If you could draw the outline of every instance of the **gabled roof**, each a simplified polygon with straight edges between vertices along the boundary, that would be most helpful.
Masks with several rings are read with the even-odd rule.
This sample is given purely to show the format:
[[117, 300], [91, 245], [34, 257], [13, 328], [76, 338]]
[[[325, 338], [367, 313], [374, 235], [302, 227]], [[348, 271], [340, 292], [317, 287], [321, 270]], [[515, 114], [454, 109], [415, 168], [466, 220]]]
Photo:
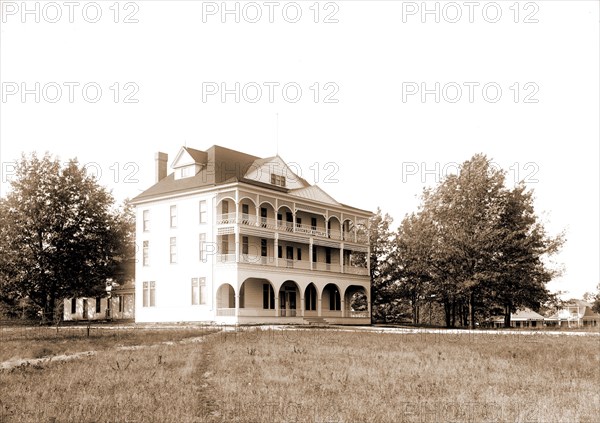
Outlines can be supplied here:
[[184, 147], [184, 150], [192, 157], [195, 162], [200, 164], [202, 163], [206, 163], [207, 159], [207, 154], [206, 152], [187, 147]]
[[[541, 321], [545, 319], [542, 315], [528, 308], [520, 309], [515, 312], [516, 313], [511, 313], [511, 321]], [[491, 319], [496, 322], [501, 322], [504, 320], [504, 316], [498, 316]]]

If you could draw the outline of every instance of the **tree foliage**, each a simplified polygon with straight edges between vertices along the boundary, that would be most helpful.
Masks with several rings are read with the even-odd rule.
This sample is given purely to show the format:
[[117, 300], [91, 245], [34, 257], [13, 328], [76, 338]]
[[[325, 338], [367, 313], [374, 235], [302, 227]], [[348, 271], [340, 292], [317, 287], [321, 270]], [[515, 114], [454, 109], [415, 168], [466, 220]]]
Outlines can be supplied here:
[[564, 240], [562, 235], [552, 237], [547, 234], [534, 212], [532, 192], [520, 183], [512, 189], [506, 188], [504, 172], [492, 166], [485, 155], [476, 155], [462, 164], [460, 173], [447, 176], [437, 187], [424, 191], [419, 211], [405, 217], [398, 230], [396, 245], [388, 262], [397, 264], [390, 272], [390, 278], [398, 288], [395, 293], [411, 304], [413, 322], [418, 324], [420, 303], [434, 299], [443, 306], [446, 326], [460, 325], [474, 327], [477, 321], [499, 312], [505, 314], [505, 324], [509, 325], [510, 313], [521, 307], [539, 308], [540, 304], [550, 299], [546, 285], [558, 272], [548, 267], [547, 258], [558, 251]]
[[97, 296], [103, 294], [107, 279], [118, 277], [120, 264], [130, 256], [133, 247], [131, 219], [123, 217], [122, 213], [115, 208], [113, 197], [79, 166], [76, 160], [71, 160], [63, 166], [48, 154], [41, 157], [33, 154], [29, 156], [23, 155], [16, 169], [16, 177], [6, 198], [0, 201], [0, 214], [2, 221], [0, 236], [1, 265], [0, 270], [0, 295], [6, 302], [25, 298], [39, 308], [45, 318], [52, 318], [60, 300], [74, 296]]

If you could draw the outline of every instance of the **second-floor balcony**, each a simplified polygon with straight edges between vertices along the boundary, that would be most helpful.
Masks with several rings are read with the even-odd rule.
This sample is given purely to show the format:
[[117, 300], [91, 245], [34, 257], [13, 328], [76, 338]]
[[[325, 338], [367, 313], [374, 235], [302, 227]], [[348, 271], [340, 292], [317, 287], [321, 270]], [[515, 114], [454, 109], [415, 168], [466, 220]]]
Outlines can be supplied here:
[[232, 213], [221, 214], [217, 218], [217, 225], [238, 225], [252, 227], [262, 228], [274, 231], [293, 233], [328, 239], [364, 244], [368, 243], [368, 236], [363, 233], [324, 228], [305, 224], [295, 223], [290, 221], [263, 217], [258, 217], [254, 215], [241, 213], [240, 214]]
[[273, 267], [290, 270], [300, 270], [325, 272], [344, 273], [362, 276], [368, 276], [368, 268], [350, 265], [341, 265], [338, 263], [333, 263], [313, 262], [306, 260], [299, 260], [242, 254], [236, 259], [236, 254], [216, 254], [216, 261], [217, 265], [228, 265], [238, 263], [261, 266]]

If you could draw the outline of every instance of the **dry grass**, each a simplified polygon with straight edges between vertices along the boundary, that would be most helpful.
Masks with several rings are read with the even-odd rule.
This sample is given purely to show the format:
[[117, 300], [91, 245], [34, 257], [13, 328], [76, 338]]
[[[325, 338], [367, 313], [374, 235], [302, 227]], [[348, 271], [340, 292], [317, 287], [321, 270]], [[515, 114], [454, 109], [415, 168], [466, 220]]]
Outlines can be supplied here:
[[439, 422], [596, 422], [600, 411], [600, 336], [550, 336], [403, 334], [363, 333], [315, 329], [308, 331], [251, 331], [209, 335], [203, 343], [166, 345], [162, 344], [138, 350], [118, 351], [109, 348], [95, 356], [65, 363], [50, 363], [0, 372], [0, 422], [42, 422], [46, 421], [67, 422], [133, 421], [140, 422], [216, 422], [220, 421], [259, 422]]

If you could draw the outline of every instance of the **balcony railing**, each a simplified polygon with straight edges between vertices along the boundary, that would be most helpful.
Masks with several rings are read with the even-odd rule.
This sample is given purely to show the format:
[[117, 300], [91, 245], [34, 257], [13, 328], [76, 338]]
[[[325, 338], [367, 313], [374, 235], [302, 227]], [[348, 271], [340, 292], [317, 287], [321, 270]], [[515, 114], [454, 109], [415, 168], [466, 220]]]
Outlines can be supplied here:
[[325, 228], [310, 225], [294, 223], [289, 221], [275, 219], [271, 218], [259, 217], [249, 214], [241, 213], [236, 216], [236, 213], [220, 214], [217, 218], [217, 225], [229, 225], [236, 224], [253, 227], [258, 227], [285, 232], [291, 232], [335, 240], [341, 240], [349, 242], [357, 242], [363, 244], [368, 242], [368, 237], [364, 234], [356, 234], [352, 232], [335, 229], [326, 230]]
[[217, 308], [216, 313], [217, 316], [235, 316], [235, 308]]
[[301, 311], [302, 310], [281, 308], [280, 311], [279, 316], [282, 317], [296, 317], [301, 316]]
[[[268, 256], [259, 256], [247, 254], [240, 254], [238, 262], [246, 264], [275, 267], [290, 269], [305, 270], [311, 270], [311, 262], [307, 260], [296, 260], [281, 258], [276, 258]], [[335, 264], [319, 262], [312, 262], [312, 270], [320, 271], [341, 273], [343, 267], [339, 264]], [[346, 265], [343, 268], [344, 273], [362, 276], [368, 275], [368, 268]], [[216, 260], [217, 264], [231, 264], [236, 263], [236, 254], [216, 254]]]

